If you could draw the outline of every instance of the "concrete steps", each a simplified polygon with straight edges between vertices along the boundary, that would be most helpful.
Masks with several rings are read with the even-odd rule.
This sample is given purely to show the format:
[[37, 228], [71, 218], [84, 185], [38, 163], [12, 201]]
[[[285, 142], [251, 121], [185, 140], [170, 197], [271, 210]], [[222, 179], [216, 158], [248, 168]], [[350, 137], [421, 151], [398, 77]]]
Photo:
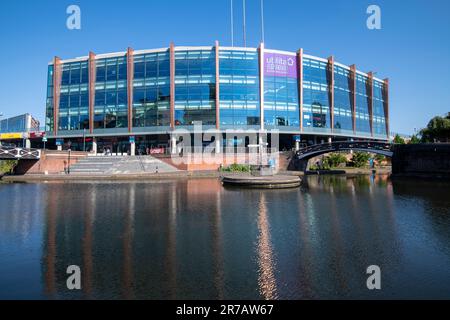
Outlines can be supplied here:
[[80, 160], [76, 164], [71, 165], [70, 170], [71, 174], [77, 175], [107, 175], [128, 174], [151, 173], [166, 173], [179, 171], [176, 168], [166, 163], [151, 156], [89, 156]]

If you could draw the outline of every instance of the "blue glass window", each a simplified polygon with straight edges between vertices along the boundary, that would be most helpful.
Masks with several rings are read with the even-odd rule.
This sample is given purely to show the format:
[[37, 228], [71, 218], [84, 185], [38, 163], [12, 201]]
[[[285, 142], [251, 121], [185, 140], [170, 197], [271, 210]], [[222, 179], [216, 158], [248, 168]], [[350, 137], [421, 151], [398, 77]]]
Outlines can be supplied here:
[[259, 59], [257, 51], [229, 50], [220, 50], [219, 54], [220, 62], [219, 70], [220, 74], [220, 126], [233, 126], [237, 128], [249, 125], [260, 125], [259, 77]]

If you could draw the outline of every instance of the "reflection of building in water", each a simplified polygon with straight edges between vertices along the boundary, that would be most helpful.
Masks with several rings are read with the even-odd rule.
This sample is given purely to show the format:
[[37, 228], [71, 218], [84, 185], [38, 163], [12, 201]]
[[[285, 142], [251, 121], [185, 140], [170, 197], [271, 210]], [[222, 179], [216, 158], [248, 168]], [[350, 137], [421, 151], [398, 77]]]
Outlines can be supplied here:
[[167, 252], [166, 263], [168, 271], [168, 277], [170, 297], [172, 299], [176, 299], [177, 295], [176, 289], [177, 287], [177, 256], [176, 258], [177, 250], [177, 198], [177, 194], [176, 185], [172, 184], [170, 187], [169, 206], [168, 219], [168, 230], [167, 241], [168, 245], [167, 248]]
[[55, 266], [56, 250], [56, 234], [57, 204], [57, 197], [55, 193], [48, 193], [49, 197], [48, 202], [46, 222], [46, 239], [44, 252], [45, 255], [43, 259], [45, 271], [44, 273], [45, 277], [45, 284], [46, 292], [49, 296], [53, 296], [56, 292]]
[[216, 210], [213, 215], [213, 219], [212, 223], [213, 227], [212, 232], [212, 254], [214, 269], [214, 283], [217, 294], [217, 299], [224, 299], [224, 282], [225, 282], [223, 254], [223, 234], [222, 225], [221, 194], [218, 190], [214, 190], [213, 194], [214, 193], [216, 205]]
[[135, 183], [129, 185], [128, 209], [125, 216], [125, 222], [123, 240], [123, 252], [124, 250], [123, 269], [122, 294], [125, 299], [129, 299], [133, 298], [133, 291], [132, 287], [133, 283], [133, 247], [134, 225], [135, 203], [136, 199], [135, 195], [136, 185]]
[[90, 197], [89, 196], [90, 201], [84, 201], [84, 208], [85, 213], [84, 218], [84, 234], [82, 240], [83, 257], [82, 276], [82, 288], [87, 298], [91, 297], [92, 291], [92, 285], [93, 262], [92, 255], [93, 233], [94, 216], [96, 196], [96, 188], [91, 188], [92, 191]]
[[276, 299], [278, 296], [275, 275], [275, 263], [273, 255], [273, 252], [270, 235], [270, 228], [267, 213], [267, 206], [264, 192], [260, 192], [260, 199], [258, 221], [258, 228], [259, 232], [257, 248], [258, 262], [259, 269], [258, 272], [259, 276], [258, 278], [260, 294], [267, 300]]
[[[180, 181], [176, 183], [158, 182], [150, 184], [135, 183], [68, 185], [63, 188], [58, 184], [49, 185], [46, 213], [46, 225], [42, 269], [46, 293], [49, 298], [120, 298], [124, 299], [143, 298], [162, 298], [175, 299], [191, 294], [206, 294], [185, 292], [193, 288], [185, 288], [186, 262], [190, 255], [186, 250], [191, 248], [190, 237], [197, 237], [184, 228], [177, 228], [180, 222], [189, 227], [187, 220], [195, 222], [195, 216], [180, 213], [180, 204], [196, 206], [209, 202], [208, 215], [210, 229], [202, 235], [207, 237], [204, 243], [207, 251], [201, 253], [202, 259], [208, 262], [197, 276], [205, 278], [205, 282], [210, 283], [208, 295], [224, 299], [224, 277], [221, 211], [221, 185], [184, 181]], [[82, 290], [69, 291], [66, 286], [67, 277], [66, 270], [69, 265], [81, 266]], [[69, 199], [67, 189], [74, 188], [73, 197]], [[190, 197], [197, 198], [188, 204], [184, 201]]]
[[[398, 261], [403, 258], [393, 248], [398, 246], [398, 233], [396, 229], [397, 223], [393, 212], [392, 189], [391, 184], [387, 176], [376, 175], [372, 178], [367, 175], [354, 177], [339, 176], [327, 177], [307, 177], [307, 187], [302, 195], [303, 201], [300, 210], [300, 230], [302, 242], [302, 264], [308, 264], [309, 270], [315, 270], [309, 278], [310, 282], [302, 281], [305, 286], [301, 297], [311, 297], [311, 291], [337, 292], [343, 297], [352, 295], [349, 288], [357, 288], [364, 279], [365, 270], [370, 264], [384, 263], [387, 259], [391, 267], [398, 265]], [[328, 271], [320, 274], [320, 270]], [[316, 277], [319, 272], [321, 277]]]

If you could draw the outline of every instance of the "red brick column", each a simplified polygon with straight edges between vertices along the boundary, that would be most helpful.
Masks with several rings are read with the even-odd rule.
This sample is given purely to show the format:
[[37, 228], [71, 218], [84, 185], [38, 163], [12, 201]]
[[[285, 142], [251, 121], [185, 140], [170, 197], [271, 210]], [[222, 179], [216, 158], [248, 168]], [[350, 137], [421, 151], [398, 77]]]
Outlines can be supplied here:
[[128, 107], [127, 111], [128, 115], [128, 132], [130, 133], [132, 132], [133, 122], [133, 91], [134, 69], [134, 51], [130, 46], [127, 50], [127, 97]]
[[330, 127], [332, 132], [334, 128], [334, 56], [332, 56], [328, 58], [328, 71], [330, 75], [330, 86], [329, 90], [330, 104], [330, 119], [331, 123]]
[[92, 135], [94, 128], [94, 115], [95, 95], [96, 73], [96, 57], [94, 53], [90, 51], [89, 56], [89, 63], [88, 61], [89, 75], [89, 131]]
[[303, 48], [300, 48], [297, 52], [298, 75], [298, 85], [299, 103], [300, 131], [303, 132]]
[[173, 129], [175, 126], [175, 47], [173, 42], [172, 42], [169, 49], [170, 55], [170, 127]]
[[53, 62], [53, 117], [54, 121], [53, 122], [53, 132], [54, 136], [57, 136], [59, 127], [59, 111], [60, 95], [62, 75], [61, 59], [60, 58], [55, 56]]
[[373, 72], [369, 72], [368, 74], [369, 88], [368, 94], [369, 98], [369, 117], [371, 134], [373, 137], [373, 90]]
[[350, 69], [350, 74], [351, 84], [350, 88], [352, 95], [352, 102], [351, 100], [352, 106], [352, 126], [354, 134], [356, 134], [356, 66], [351, 64]]
[[389, 129], [390, 131], [390, 127], [389, 118], [390, 120], [389, 113], [389, 79], [387, 78], [385, 79], [384, 80], [384, 112], [385, 116], [386, 132], [388, 140], [390, 138], [390, 134]]
[[220, 50], [218, 41], [215, 41], [215, 67], [216, 65], [215, 80], [216, 84], [215, 87], [215, 100], [216, 120], [216, 129], [220, 129], [220, 68], [219, 52]]

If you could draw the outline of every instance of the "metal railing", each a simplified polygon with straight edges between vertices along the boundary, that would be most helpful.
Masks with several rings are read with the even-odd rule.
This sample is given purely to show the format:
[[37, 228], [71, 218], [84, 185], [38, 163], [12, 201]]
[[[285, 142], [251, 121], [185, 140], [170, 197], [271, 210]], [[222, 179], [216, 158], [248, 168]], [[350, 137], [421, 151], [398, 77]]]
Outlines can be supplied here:
[[[240, 154], [259, 153], [260, 149], [256, 147], [222, 147], [220, 150], [221, 153], [230, 154]], [[181, 153], [180, 152], [189, 154], [200, 153], [212, 153], [216, 152], [214, 148], [200, 147], [177, 147], [177, 153]], [[263, 148], [262, 153], [272, 154], [280, 151], [278, 148]], [[168, 150], [170, 154], [170, 149], [168, 149]]]
[[12, 147], [8, 147], [0, 146], [0, 159], [17, 159], [15, 160], [23, 159], [36, 160], [40, 159], [41, 155], [41, 150], [37, 149], [16, 148]]
[[388, 155], [392, 155], [392, 144], [385, 142], [363, 141], [345, 141], [341, 142], [337, 142], [327, 143], [309, 146], [301, 149], [296, 152], [297, 159], [301, 159], [317, 154], [321, 154], [329, 152], [334, 152], [352, 150], [362, 150], [370, 152], [381, 153]]

